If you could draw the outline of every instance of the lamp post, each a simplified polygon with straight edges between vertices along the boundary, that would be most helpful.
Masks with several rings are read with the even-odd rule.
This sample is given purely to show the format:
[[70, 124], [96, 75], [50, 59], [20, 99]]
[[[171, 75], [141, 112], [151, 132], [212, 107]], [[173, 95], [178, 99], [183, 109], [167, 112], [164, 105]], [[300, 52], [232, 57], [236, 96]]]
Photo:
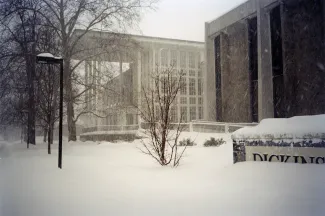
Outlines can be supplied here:
[[63, 109], [63, 58], [61, 57], [56, 57], [54, 56], [50, 53], [42, 53], [38, 55], [37, 55], [36, 59], [37, 63], [44, 64], [59, 64], [60, 66], [60, 93], [59, 112], [59, 136], [58, 155], [58, 166], [61, 170], [62, 168], [62, 129]]

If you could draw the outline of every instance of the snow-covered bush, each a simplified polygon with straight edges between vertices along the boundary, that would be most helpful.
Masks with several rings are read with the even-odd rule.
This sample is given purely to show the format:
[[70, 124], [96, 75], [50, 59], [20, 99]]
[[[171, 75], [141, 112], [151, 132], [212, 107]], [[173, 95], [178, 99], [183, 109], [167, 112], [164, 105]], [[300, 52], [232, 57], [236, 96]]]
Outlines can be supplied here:
[[205, 144], [204, 142], [204, 147], [208, 147], [215, 146], [217, 147], [225, 143], [226, 143], [223, 139], [223, 138], [216, 139], [212, 137], [211, 136], [210, 140], [206, 140]]
[[193, 146], [198, 145], [196, 143], [189, 138], [185, 139], [184, 139], [179, 142], [179, 146]]

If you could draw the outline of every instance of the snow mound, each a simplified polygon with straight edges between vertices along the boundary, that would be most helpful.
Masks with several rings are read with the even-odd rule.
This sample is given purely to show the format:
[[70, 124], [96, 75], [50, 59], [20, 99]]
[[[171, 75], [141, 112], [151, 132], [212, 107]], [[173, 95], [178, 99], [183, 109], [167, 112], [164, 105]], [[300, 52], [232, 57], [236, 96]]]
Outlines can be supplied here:
[[[47, 145], [39, 143], [27, 150], [25, 145], [12, 143], [13, 149], [11, 156], [0, 160], [0, 216], [65, 216], [69, 215], [84, 216], [94, 215], [135, 216], [214, 216], [218, 215], [225, 216], [269, 216], [280, 215], [288, 216], [325, 215], [325, 207], [323, 200], [325, 189], [325, 167], [312, 164], [299, 165], [294, 164], [252, 162], [244, 162], [233, 165], [233, 149], [229, 134], [183, 132], [180, 139], [189, 138], [195, 141], [198, 145], [187, 149], [180, 166], [176, 169], [165, 167], [160, 167], [153, 159], [139, 151], [140, 141], [113, 143], [104, 142], [99, 145], [95, 142], [64, 142], [63, 153], [63, 170], [57, 169], [57, 142], [54, 142], [52, 155], [47, 155]], [[206, 148], [202, 146], [204, 141], [211, 137], [227, 139], [227, 144], [214, 148]]]
[[236, 131], [232, 134], [232, 139], [325, 139], [325, 115], [316, 115], [312, 116], [296, 116], [291, 118], [265, 119], [260, 122], [257, 126], [251, 127], [245, 127], [240, 129]]

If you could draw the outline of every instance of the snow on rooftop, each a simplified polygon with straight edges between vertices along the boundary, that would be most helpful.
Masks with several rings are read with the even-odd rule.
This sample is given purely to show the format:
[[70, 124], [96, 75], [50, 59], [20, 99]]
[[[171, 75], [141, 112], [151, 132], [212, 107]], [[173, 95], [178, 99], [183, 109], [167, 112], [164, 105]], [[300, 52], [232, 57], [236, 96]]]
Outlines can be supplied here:
[[279, 118], [265, 119], [260, 122], [257, 126], [251, 127], [245, 127], [238, 130], [233, 133], [232, 136], [233, 139], [257, 139], [261, 138], [282, 139], [295, 139], [314, 138], [318, 138], [325, 139], [325, 115], [303, 116], [297, 116], [289, 118]]

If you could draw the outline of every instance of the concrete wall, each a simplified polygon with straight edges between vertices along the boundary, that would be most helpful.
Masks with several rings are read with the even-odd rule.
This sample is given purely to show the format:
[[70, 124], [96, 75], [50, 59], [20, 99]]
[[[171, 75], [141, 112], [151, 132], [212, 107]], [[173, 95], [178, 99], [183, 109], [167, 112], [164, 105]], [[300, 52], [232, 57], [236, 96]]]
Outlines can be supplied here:
[[290, 117], [296, 115], [308, 115], [325, 113], [325, 86], [324, 79], [325, 77], [323, 28], [322, 28], [324, 21], [321, 0], [305, 0], [305, 1], [292, 5], [284, 6], [282, 19], [284, 31], [283, 37], [284, 47], [284, 70], [285, 92], [285, 103], [287, 106], [287, 116]]
[[226, 28], [221, 35], [221, 81], [222, 107], [222, 121], [229, 122], [251, 122], [250, 101], [249, 74], [248, 45], [248, 36], [247, 21], [240, 21]]
[[215, 60], [214, 43], [214, 39], [213, 37], [209, 37], [208, 33], [209, 31], [209, 27], [208, 23], [206, 23], [205, 32], [206, 41], [205, 46], [205, 55], [206, 63], [204, 67], [205, 69], [204, 78], [205, 76], [204, 95], [204, 119], [206, 120], [215, 121], [216, 119], [216, 94], [215, 73]]

